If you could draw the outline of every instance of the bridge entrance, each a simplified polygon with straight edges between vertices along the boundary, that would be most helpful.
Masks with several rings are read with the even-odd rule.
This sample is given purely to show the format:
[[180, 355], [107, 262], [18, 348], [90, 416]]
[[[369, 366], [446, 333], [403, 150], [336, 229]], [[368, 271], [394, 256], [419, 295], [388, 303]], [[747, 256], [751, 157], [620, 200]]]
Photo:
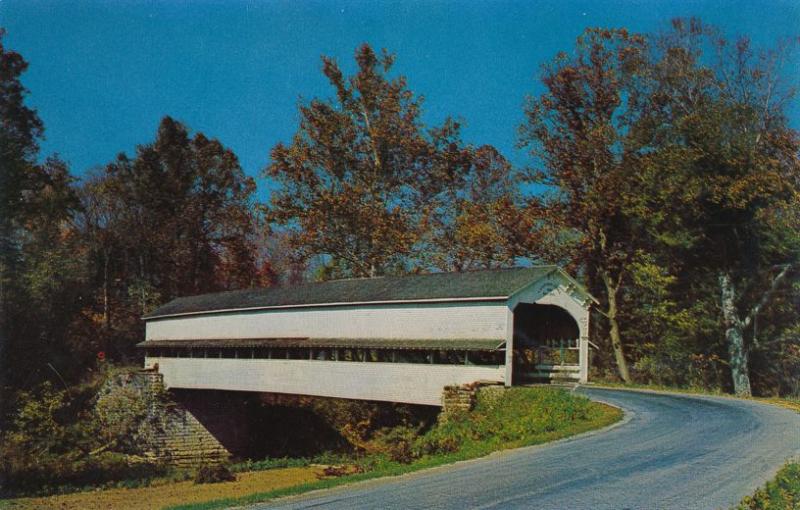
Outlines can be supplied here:
[[578, 323], [565, 309], [555, 305], [520, 303], [513, 311], [513, 384], [523, 384], [531, 382], [559, 380], [578, 380], [580, 371], [580, 333]]

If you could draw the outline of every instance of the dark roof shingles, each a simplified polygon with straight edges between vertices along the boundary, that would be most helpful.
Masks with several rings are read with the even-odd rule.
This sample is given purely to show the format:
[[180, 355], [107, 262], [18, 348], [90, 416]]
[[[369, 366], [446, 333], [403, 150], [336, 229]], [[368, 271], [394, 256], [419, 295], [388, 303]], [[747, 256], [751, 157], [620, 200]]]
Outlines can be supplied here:
[[295, 305], [319, 305], [335, 303], [345, 303], [419, 300], [432, 299], [452, 299], [508, 296], [556, 269], [556, 266], [536, 266], [527, 268], [516, 268], [389, 277], [338, 280], [323, 282], [206, 294], [175, 299], [146, 315], [144, 319], [173, 315], [247, 308]]

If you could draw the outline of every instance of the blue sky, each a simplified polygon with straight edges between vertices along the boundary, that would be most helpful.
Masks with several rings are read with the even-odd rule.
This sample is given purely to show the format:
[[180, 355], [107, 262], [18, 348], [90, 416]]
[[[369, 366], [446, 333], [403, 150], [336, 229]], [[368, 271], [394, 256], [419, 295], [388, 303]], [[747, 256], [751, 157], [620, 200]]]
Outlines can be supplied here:
[[[730, 35], [747, 34], [758, 44], [773, 44], [777, 38], [800, 35], [800, 2], [787, 0], [494, 1], [411, 1], [135, 2], [131, 1], [63, 2], [28, 0], [0, 0], [0, 24], [8, 30], [5, 45], [22, 53], [31, 65], [23, 80], [31, 92], [28, 103], [37, 109], [47, 128], [42, 154], [59, 153], [78, 175], [112, 160], [121, 151], [132, 153], [136, 145], [152, 141], [160, 117], [170, 115], [232, 147], [248, 174], [257, 175], [268, 162], [269, 149], [279, 141], [288, 141], [297, 127], [297, 101], [331, 93], [320, 71], [320, 55], [335, 56], [346, 69], [352, 69], [353, 50], [364, 41], [397, 53], [396, 71], [408, 77], [411, 89], [426, 96], [424, 120], [438, 124], [446, 115], [457, 115], [466, 122], [464, 137], [468, 142], [493, 144], [517, 164], [525, 163], [525, 156], [514, 149], [516, 128], [521, 121], [524, 95], [538, 91], [538, 68], [558, 51], [571, 49], [576, 36], [587, 26], [624, 27], [634, 31], [653, 31], [664, 27], [675, 16], [698, 16]], [[792, 125], [800, 127], [800, 107], [792, 108]], [[260, 183], [262, 198], [267, 187], [262, 179]]]

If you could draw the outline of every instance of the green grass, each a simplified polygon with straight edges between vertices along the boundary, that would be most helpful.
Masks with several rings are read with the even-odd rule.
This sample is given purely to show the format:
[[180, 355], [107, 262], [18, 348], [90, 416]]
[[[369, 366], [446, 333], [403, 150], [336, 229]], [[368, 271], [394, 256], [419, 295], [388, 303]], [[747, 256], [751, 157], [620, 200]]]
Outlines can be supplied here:
[[588, 387], [601, 387], [628, 389], [636, 389], [666, 392], [674, 392], [692, 394], [716, 396], [724, 396], [733, 397], [734, 395], [720, 391], [715, 391], [700, 387], [685, 387], [661, 385], [656, 384], [634, 383], [611, 382], [602, 381], [598, 382], [591, 382], [585, 385]]
[[510, 388], [497, 402], [479, 399], [474, 411], [453, 417], [450, 421], [436, 425], [423, 435], [415, 438], [411, 444], [401, 443], [411, 459], [410, 464], [391, 460], [391, 454], [384, 453], [368, 455], [356, 461], [366, 472], [335, 478], [330, 478], [278, 490], [252, 494], [244, 497], [223, 499], [200, 503], [170, 507], [170, 510], [209, 510], [249, 504], [360, 481], [402, 474], [484, 456], [495, 451], [544, 443], [607, 426], [621, 419], [623, 413], [615, 408], [592, 402], [585, 398], [560, 389], [546, 388]]
[[294, 467], [305, 467], [314, 464], [322, 465], [341, 464], [353, 461], [352, 457], [343, 453], [326, 452], [310, 457], [304, 457], [294, 458], [290, 457], [272, 458], [256, 461], [249, 460], [232, 464], [230, 467], [231, 471], [235, 473], [267, 470]]
[[751, 496], [747, 496], [735, 509], [740, 510], [795, 510], [800, 509], [800, 463], [789, 463], [780, 470], [775, 479], [768, 482], [764, 487], [759, 489]]

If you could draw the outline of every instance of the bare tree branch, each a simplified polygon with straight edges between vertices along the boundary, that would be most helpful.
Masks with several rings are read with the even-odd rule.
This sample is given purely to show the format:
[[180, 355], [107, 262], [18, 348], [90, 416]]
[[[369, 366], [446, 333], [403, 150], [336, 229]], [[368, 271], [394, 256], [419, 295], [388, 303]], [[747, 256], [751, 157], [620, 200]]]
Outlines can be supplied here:
[[755, 317], [763, 307], [767, 305], [770, 300], [782, 281], [788, 273], [792, 266], [791, 264], [785, 264], [780, 272], [773, 280], [769, 288], [762, 296], [761, 300], [753, 307], [750, 313], [742, 322], [742, 327], [745, 328], [749, 326]]

